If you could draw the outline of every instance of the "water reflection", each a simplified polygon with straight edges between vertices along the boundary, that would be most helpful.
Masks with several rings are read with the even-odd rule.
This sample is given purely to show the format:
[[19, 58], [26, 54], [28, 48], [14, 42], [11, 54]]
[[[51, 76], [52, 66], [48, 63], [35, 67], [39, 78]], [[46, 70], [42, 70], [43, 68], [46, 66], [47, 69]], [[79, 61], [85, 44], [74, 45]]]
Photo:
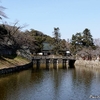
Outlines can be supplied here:
[[90, 95], [95, 95], [100, 96], [100, 89], [99, 91], [100, 83], [100, 71], [98, 70], [92, 70], [84, 68], [78, 68], [74, 69], [61, 69], [43, 70], [29, 70], [14, 74], [6, 76], [7, 77], [0, 77], [0, 100], [89, 100], [89, 99], [91, 100]]
[[75, 88], [80, 88], [79, 92], [80, 90], [80, 94], [81, 93], [84, 95], [80, 95], [84, 98], [84, 97], [87, 98], [90, 96], [88, 95], [95, 95], [100, 96], [100, 92], [99, 88], [100, 84], [100, 70], [85, 68], [78, 68], [75, 70], [75, 74], [74, 78], [73, 78], [75, 83], [74, 84], [76, 85], [73, 85], [77, 87]]

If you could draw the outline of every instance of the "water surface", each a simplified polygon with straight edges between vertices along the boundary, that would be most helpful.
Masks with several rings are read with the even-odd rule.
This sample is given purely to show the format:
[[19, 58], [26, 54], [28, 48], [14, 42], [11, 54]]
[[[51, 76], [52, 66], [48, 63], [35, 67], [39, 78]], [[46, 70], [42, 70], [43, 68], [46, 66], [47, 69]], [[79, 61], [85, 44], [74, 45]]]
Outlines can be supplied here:
[[93, 70], [78, 68], [76, 69], [61, 69], [55, 70], [57, 69], [45, 70], [31, 70], [33, 69], [28, 70], [13, 74], [7, 75], [3, 77], [0, 77], [0, 100], [89, 100], [93, 99], [94, 96], [96, 100], [99, 100], [100, 98], [100, 71], [98, 70]]

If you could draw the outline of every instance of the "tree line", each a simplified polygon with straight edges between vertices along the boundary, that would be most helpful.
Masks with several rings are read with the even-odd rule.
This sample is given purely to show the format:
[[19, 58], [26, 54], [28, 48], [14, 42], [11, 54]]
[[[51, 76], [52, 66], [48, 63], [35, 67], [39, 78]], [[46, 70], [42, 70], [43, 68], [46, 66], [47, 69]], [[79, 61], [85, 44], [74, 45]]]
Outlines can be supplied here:
[[92, 59], [93, 57], [97, 57], [96, 58], [100, 56], [100, 46], [99, 42], [100, 44], [100, 39], [93, 39], [92, 35], [89, 29], [87, 28], [82, 31], [84, 32], [80, 32], [72, 35], [72, 38], [70, 44], [70, 49], [74, 56], [75, 55], [79, 55], [81, 57], [87, 57], [88, 59]]
[[15, 23], [14, 24], [14, 25], [2, 24], [0, 26], [0, 45], [2, 46], [6, 46], [11, 47], [11, 50], [12, 48], [15, 53], [18, 49], [20, 49], [24, 46], [25, 46], [30, 50], [31, 54], [36, 53], [38, 53], [42, 51], [43, 47], [43, 43], [45, 42], [49, 43], [49, 44], [54, 46], [53, 50], [56, 55], [58, 52], [67, 48], [66, 41], [65, 39], [60, 39], [60, 38], [58, 39], [57, 33], [59, 32], [55, 32], [55, 27], [54, 30], [54, 35], [55, 33], [54, 37], [51, 37], [37, 30], [32, 29], [24, 31], [21, 31], [21, 28], [23, 27], [17, 26], [18, 22]]
[[[6, 23], [0, 24], [0, 46], [3, 47], [9, 47], [14, 51], [12, 52], [16, 53], [16, 51], [20, 49], [24, 46], [25, 46], [30, 50], [31, 54], [41, 52], [43, 48], [43, 43], [46, 42], [53, 46], [53, 50], [54, 54], [61, 54], [64, 52], [62, 51], [70, 50], [71, 54], [74, 55], [79, 54], [84, 55], [88, 54], [91, 55], [95, 54], [99, 54], [99, 40], [95, 39], [93, 39], [92, 35], [89, 29], [87, 28], [82, 31], [84, 32], [79, 32], [75, 34], [72, 35], [71, 41], [67, 42], [65, 39], [61, 39], [60, 27], [54, 27], [53, 33], [53, 37], [51, 37], [37, 30], [33, 29], [28, 30], [24, 31], [20, 30], [25, 26], [18, 26], [18, 21], [17, 21], [12, 25], [10, 25]], [[0, 6], [0, 15], [1, 15], [0, 19], [4, 18], [3, 17], [7, 18], [6, 14], [2, 11], [5, 7]], [[93, 50], [94, 52], [94, 53], [92, 52]]]

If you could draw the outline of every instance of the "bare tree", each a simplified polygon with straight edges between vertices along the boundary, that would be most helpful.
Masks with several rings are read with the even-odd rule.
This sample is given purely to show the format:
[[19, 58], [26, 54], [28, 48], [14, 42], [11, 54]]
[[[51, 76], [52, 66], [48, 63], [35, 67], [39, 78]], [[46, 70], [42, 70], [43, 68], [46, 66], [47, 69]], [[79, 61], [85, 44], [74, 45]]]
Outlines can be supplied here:
[[100, 38], [96, 39], [94, 39], [94, 43], [95, 45], [100, 47]]
[[5, 7], [1, 6], [0, 7], [0, 19], [2, 19], [2, 17], [7, 18], [8, 18], [4, 12], [3, 13], [4, 9], [7, 9]]

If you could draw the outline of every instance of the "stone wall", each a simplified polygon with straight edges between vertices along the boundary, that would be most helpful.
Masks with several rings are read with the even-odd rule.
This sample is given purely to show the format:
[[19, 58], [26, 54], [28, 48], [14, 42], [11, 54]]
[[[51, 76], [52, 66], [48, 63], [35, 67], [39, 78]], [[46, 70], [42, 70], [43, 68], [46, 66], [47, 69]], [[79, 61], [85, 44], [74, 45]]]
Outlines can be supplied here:
[[77, 60], [75, 62], [75, 67], [80, 66], [81, 67], [94, 68], [100, 68], [100, 61], [98, 60], [90, 60], [92, 61], [88, 60], [84, 60], [81, 59]]
[[33, 59], [32, 58], [31, 54], [29, 49], [25, 48], [17, 50], [16, 54], [23, 57], [28, 59], [29, 60]]
[[7, 68], [0, 69], [0, 75], [5, 74], [16, 72], [17, 72], [28, 69], [33, 67], [33, 62], [31, 62], [28, 64], [19, 66]]

